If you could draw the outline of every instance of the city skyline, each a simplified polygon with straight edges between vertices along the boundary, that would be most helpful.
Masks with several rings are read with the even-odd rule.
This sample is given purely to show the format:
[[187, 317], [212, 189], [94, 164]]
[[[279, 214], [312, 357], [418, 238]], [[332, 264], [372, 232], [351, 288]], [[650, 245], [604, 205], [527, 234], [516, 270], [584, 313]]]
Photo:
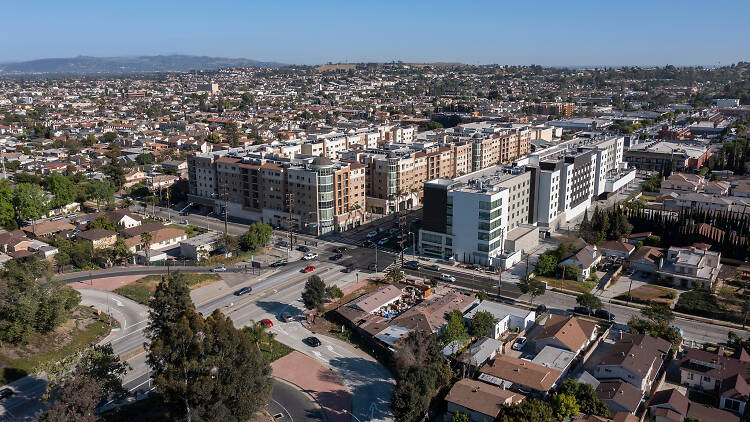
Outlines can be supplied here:
[[[85, 1], [72, 4], [42, 2], [32, 5], [16, 4], [6, 9], [7, 24], [0, 32], [5, 47], [0, 64], [48, 58], [170, 55], [175, 54], [239, 58], [295, 64], [317, 64], [345, 62], [459, 62], [467, 64], [536, 64], [548, 66], [694, 65], [713, 66], [725, 65], [749, 59], [743, 41], [750, 38], [750, 29], [740, 21], [750, 10], [750, 4], [730, 1], [713, 2], [710, 7], [695, 1], [683, 2], [680, 7], [636, 1], [626, 4], [604, 4], [582, 1], [566, 4], [540, 2], [533, 9], [525, 5], [481, 2], [458, 6], [444, 1], [402, 4], [388, 1], [372, 4], [286, 2], [282, 4], [246, 4], [238, 2], [222, 2], [208, 9], [195, 2], [182, 2], [179, 7], [166, 3], [131, 2], [126, 10], [106, 9], [95, 3]], [[28, 17], [39, 10], [54, 18], [43, 26], [29, 31]], [[695, 22], [695, 11], [700, 9], [701, 21]]]

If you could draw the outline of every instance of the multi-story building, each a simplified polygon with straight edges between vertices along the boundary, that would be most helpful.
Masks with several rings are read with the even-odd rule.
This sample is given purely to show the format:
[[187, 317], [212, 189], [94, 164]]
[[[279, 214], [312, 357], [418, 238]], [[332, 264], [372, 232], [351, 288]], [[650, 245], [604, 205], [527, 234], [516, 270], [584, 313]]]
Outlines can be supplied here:
[[[436, 179], [425, 183], [424, 208], [431, 210], [423, 216], [423, 226], [419, 234], [419, 247], [422, 253], [443, 258], [494, 266], [501, 266], [507, 252], [529, 251], [538, 240], [538, 232], [527, 225], [535, 221], [535, 209], [533, 202], [535, 187], [534, 173], [521, 168], [507, 168], [493, 167], [454, 179]], [[508, 242], [512, 238], [513, 250], [507, 250]]]
[[693, 169], [698, 169], [711, 157], [711, 149], [708, 144], [698, 141], [664, 141], [659, 140], [649, 143], [638, 144], [629, 148], [624, 155], [624, 160], [632, 166], [639, 169], [648, 170], [659, 170], [671, 166], [672, 171], [683, 171]]

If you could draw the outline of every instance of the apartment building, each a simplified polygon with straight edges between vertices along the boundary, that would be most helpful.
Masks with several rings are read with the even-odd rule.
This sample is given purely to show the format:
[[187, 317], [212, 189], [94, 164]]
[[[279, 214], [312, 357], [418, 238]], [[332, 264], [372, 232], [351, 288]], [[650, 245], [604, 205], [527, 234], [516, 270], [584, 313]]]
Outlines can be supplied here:
[[[528, 230], [527, 225], [535, 223], [535, 209], [533, 200], [536, 182], [534, 173], [521, 168], [494, 167], [453, 179], [435, 179], [425, 183], [424, 194], [424, 207], [431, 212], [424, 214], [423, 226], [419, 234], [419, 247], [422, 253], [442, 258], [493, 266], [501, 266], [509, 253], [518, 252], [522, 249], [529, 250], [539, 241], [536, 229]], [[506, 242], [513, 238], [513, 250], [506, 250]], [[525, 234], [520, 236], [515, 233]]]

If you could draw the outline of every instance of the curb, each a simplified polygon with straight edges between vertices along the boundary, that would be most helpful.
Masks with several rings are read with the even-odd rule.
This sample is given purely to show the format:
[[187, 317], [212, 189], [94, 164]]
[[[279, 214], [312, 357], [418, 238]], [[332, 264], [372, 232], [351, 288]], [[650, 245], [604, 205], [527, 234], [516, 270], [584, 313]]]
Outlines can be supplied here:
[[325, 422], [329, 422], [328, 416], [325, 408], [321, 406], [317, 399], [310, 394], [307, 390], [296, 384], [292, 382], [277, 376], [271, 376], [276, 380], [286, 384], [298, 390], [309, 399], [313, 402], [317, 409], [319, 409], [322, 416]]

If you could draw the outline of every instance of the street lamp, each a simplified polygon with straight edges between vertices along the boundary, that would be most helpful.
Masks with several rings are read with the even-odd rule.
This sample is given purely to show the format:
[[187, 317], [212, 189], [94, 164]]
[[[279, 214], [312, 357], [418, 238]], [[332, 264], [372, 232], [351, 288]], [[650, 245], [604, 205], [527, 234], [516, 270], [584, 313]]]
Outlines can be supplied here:
[[354, 417], [357, 422], [361, 422], [354, 414], [350, 412], [346, 409], [342, 409], [342, 412], [346, 414], [348, 414], [353, 417]]

